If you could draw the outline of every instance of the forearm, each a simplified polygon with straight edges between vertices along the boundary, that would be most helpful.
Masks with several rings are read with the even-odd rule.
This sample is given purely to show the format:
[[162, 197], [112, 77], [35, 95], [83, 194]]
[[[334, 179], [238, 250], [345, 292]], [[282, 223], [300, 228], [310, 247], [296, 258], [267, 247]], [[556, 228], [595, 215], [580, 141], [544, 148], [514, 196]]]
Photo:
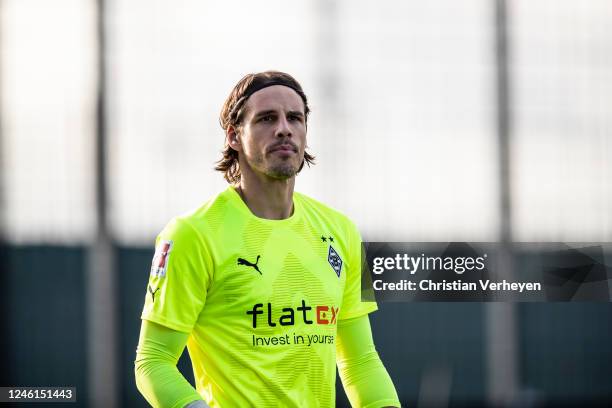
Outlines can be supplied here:
[[390, 377], [378, 355], [373, 342], [368, 317], [364, 316], [339, 322], [338, 328], [337, 361], [340, 376], [347, 396], [353, 407], [360, 407], [375, 408], [390, 406], [400, 407], [400, 403], [394, 386]]
[[137, 388], [149, 403], [154, 407], [181, 408], [194, 401], [201, 400], [200, 396], [178, 370], [176, 364], [184, 348], [188, 335], [183, 333], [172, 330], [148, 321], [143, 321], [135, 363], [135, 375]]
[[377, 352], [373, 352], [358, 359], [338, 361], [339, 373], [347, 396], [353, 407], [365, 407], [370, 408], [392, 406], [399, 406], [397, 395], [392, 381], [380, 359]]

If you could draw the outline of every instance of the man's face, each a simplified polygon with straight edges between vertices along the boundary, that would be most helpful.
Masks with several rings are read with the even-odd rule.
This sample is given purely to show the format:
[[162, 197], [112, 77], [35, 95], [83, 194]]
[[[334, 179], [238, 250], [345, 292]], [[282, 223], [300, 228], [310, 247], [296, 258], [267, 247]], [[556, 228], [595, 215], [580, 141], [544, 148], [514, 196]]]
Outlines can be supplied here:
[[254, 172], [262, 174], [275, 179], [287, 179], [295, 176], [303, 161], [306, 142], [306, 128], [303, 102], [300, 96], [291, 88], [280, 85], [273, 85], [258, 91], [251, 95], [247, 101], [241, 128], [238, 131], [240, 164], [243, 169], [245, 165], [251, 168]]

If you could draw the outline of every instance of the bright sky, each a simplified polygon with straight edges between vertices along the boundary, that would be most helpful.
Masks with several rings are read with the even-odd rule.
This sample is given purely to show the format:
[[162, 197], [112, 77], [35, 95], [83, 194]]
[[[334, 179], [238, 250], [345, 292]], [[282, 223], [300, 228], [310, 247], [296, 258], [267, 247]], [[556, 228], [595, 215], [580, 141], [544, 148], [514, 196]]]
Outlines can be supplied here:
[[[319, 163], [299, 176], [296, 188], [341, 210], [353, 218], [366, 239], [385, 241], [495, 240], [498, 232], [497, 169], [492, 11], [487, 0], [454, 1], [450, 0], [379, 2], [341, 0], [330, 6], [329, 1], [257, 2], [184, 0], [180, 8], [170, 0], [109, 1], [109, 109], [110, 219], [114, 236], [125, 244], [151, 245], [156, 234], [171, 217], [195, 207], [226, 186], [220, 174], [211, 170], [224, 141], [217, 117], [225, 97], [244, 73], [269, 69], [286, 70], [301, 81], [313, 105], [308, 142]], [[607, 26], [612, 10], [604, 1], [574, 2], [534, 2], [514, 0], [511, 25], [514, 110], [513, 183], [516, 240], [603, 241], [612, 239], [612, 143], [609, 136], [612, 129], [612, 29]], [[6, 0], [2, 2], [2, 69], [3, 178], [8, 238], [17, 242], [78, 242], [91, 237], [93, 230], [93, 110], [95, 54], [93, 2], [70, 0]]]

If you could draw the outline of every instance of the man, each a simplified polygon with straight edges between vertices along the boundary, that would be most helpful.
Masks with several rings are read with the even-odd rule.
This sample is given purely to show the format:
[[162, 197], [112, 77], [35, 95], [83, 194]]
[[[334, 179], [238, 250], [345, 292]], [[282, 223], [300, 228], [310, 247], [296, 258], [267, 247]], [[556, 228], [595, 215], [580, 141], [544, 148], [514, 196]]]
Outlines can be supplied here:
[[[346, 392], [352, 405], [369, 407], [400, 406], [394, 387], [374, 347], [367, 314], [377, 309], [375, 302], [361, 302], [361, 241], [358, 231], [348, 218], [316, 201], [294, 191], [295, 177], [305, 164], [312, 164], [315, 158], [305, 151], [309, 109], [307, 99], [299, 83], [288, 74], [270, 71], [245, 76], [235, 87], [223, 106], [220, 121], [226, 135], [225, 150], [217, 168], [232, 185], [193, 212], [173, 219], [158, 236], [142, 317], [142, 325], [135, 366], [137, 387], [151, 405], [163, 407], [241, 407], [254, 406], [329, 407], [335, 404], [336, 362]], [[175, 365], [186, 343], [195, 375], [197, 392], [180, 374]]]

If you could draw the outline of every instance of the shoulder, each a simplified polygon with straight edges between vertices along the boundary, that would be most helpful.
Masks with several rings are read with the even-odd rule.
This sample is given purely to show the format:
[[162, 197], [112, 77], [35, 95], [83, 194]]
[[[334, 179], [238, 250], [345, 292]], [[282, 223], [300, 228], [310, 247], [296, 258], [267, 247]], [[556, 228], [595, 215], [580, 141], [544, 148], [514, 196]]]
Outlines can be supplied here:
[[227, 211], [229, 198], [226, 190], [212, 197], [198, 207], [173, 217], [165, 226], [161, 234], [170, 234], [174, 236], [178, 235], [185, 237], [190, 236], [197, 237], [212, 229], [222, 220], [225, 212]]
[[301, 193], [295, 192], [294, 195], [299, 201], [302, 206], [305, 213], [315, 214], [320, 217], [326, 219], [327, 222], [331, 222], [340, 226], [344, 229], [350, 232], [357, 232], [357, 228], [353, 221], [346, 215], [342, 212], [332, 207], [306, 195]]
[[336, 218], [345, 222], [351, 222], [349, 218], [345, 214], [338, 210], [332, 207], [302, 193], [294, 192], [294, 197], [298, 199], [300, 203], [306, 211], [314, 211], [326, 215], [326, 216]]

